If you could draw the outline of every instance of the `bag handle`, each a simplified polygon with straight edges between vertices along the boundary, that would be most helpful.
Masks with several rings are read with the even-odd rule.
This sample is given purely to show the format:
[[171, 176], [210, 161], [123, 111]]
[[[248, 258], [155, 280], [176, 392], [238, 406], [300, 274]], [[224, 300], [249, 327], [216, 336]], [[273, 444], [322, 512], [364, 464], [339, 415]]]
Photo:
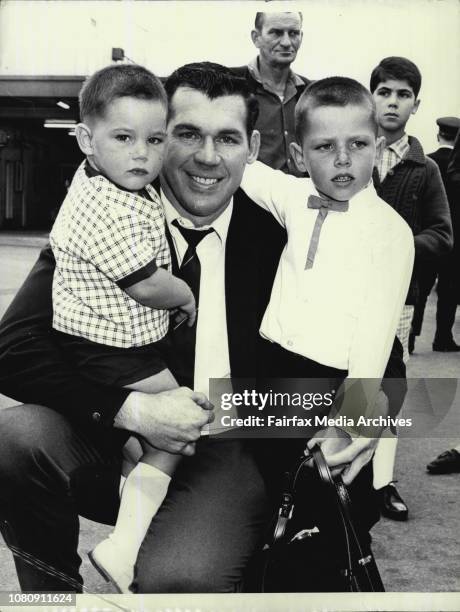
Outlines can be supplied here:
[[[356, 551], [357, 558], [356, 562], [362, 569], [365, 577], [372, 591], [379, 591], [383, 590], [383, 585], [374, 559], [372, 554], [365, 555], [362, 549], [352, 517], [352, 503], [347, 489], [340, 475], [334, 479], [320, 447], [316, 446], [311, 449], [311, 454], [318, 471], [320, 478], [332, 493], [338, 508], [344, 528], [344, 533], [347, 546], [348, 570], [350, 573], [350, 580], [354, 580], [357, 586], [353, 565], [352, 548]], [[374, 579], [369, 571], [370, 568], [374, 575]]]
[[[357, 563], [361, 568], [370, 591], [383, 592], [384, 588], [373, 555], [364, 555], [352, 518], [352, 506], [350, 497], [341, 476], [333, 477], [320, 447], [316, 445], [307, 455], [303, 457], [292, 476], [289, 485], [283, 494], [273, 537], [272, 547], [276, 548], [281, 545], [287, 524], [292, 516], [294, 508], [294, 494], [298, 476], [307, 463], [312, 460], [322, 481], [326, 486], [337, 506], [342, 525], [346, 544], [347, 564], [346, 573], [353, 590], [360, 590], [355, 574], [354, 567]], [[354, 557], [352, 551], [356, 551]], [[353, 562], [358, 556], [357, 561]]]

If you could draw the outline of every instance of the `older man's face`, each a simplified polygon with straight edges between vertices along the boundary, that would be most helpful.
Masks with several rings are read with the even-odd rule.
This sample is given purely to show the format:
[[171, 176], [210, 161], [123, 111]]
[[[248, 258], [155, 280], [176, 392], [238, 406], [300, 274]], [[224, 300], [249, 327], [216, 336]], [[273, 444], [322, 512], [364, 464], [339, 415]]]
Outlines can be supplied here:
[[267, 65], [274, 66], [283, 66], [290, 65], [295, 59], [302, 40], [301, 19], [299, 13], [265, 13], [263, 24], [261, 30], [253, 30], [251, 36], [255, 45], [259, 50], [260, 56]]
[[162, 182], [167, 196], [180, 214], [191, 219], [197, 225], [204, 225], [210, 223], [222, 213], [228, 205], [235, 191], [239, 187], [246, 163], [254, 161], [257, 157], [258, 149], [257, 135], [253, 134], [249, 142], [246, 130], [246, 108], [244, 99], [237, 95], [227, 95], [211, 99], [201, 92], [192, 88], [183, 86], [178, 88], [172, 97], [170, 116], [167, 128], [168, 140], [162, 174]]

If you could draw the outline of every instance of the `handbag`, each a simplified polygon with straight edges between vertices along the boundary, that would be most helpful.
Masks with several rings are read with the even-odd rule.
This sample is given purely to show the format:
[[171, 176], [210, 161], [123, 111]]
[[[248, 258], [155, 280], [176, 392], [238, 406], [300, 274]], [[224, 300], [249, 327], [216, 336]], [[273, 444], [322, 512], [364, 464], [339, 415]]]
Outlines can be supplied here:
[[[360, 532], [355, 523], [352, 503], [347, 489], [340, 476], [333, 477], [320, 448], [316, 445], [307, 456], [303, 456], [289, 474], [277, 515], [272, 523], [271, 539], [253, 559], [244, 591], [267, 592], [381, 592], [385, 590], [371, 549], [369, 534]], [[313, 469], [306, 465], [313, 462]]]

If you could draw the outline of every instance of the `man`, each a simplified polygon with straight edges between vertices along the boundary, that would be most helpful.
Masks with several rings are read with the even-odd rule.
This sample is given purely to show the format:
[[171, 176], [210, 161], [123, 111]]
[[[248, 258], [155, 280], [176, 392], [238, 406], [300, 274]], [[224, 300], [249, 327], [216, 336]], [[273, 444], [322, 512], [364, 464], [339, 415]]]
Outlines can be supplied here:
[[[433, 343], [433, 350], [443, 352], [460, 352], [460, 347], [455, 341], [452, 334], [452, 329], [455, 322], [459, 288], [458, 273], [458, 254], [455, 250], [455, 245], [458, 240], [460, 229], [454, 224], [456, 204], [448, 197], [452, 220], [454, 240], [454, 251], [442, 259], [437, 265], [429, 266], [419, 271], [418, 278], [420, 291], [416, 302], [409, 341], [412, 351], [415, 346], [415, 338], [420, 335], [426, 302], [435, 282], [438, 276], [437, 291], [438, 297], [437, 304], [435, 337]], [[447, 192], [448, 188], [447, 181], [447, 169], [457, 133], [460, 127], [460, 119], [456, 117], [443, 117], [436, 120], [439, 129], [437, 139], [440, 145], [436, 152], [427, 155], [437, 163], [440, 170], [442, 179]]]
[[[79, 514], [104, 522], [113, 522], [117, 509], [122, 445], [131, 431], [154, 446], [187, 456], [175, 475], [164, 504], [156, 516], [138, 555], [136, 576], [132, 588], [135, 592], [228, 592], [238, 589], [246, 563], [259, 544], [268, 515], [267, 491], [251, 451], [242, 441], [200, 438], [201, 427], [208, 421], [209, 412], [196, 404], [203, 401], [203, 395], [184, 388], [154, 395], [100, 387], [84, 380], [73, 369], [51, 333], [51, 288], [53, 264], [49, 250], [45, 250], [5, 315], [0, 330], [0, 391], [23, 401], [37, 401], [51, 408], [29, 404], [0, 411], [2, 438], [0, 453], [0, 508], [12, 529], [16, 547], [51, 565], [74, 580], [73, 589], [81, 582], [77, 551]], [[185, 66], [173, 73], [166, 85], [170, 106], [167, 149], [161, 184], [175, 273], [179, 273], [187, 249], [186, 230], [212, 228], [195, 248], [201, 269], [199, 314], [196, 329], [194, 365], [183, 359], [191, 339], [183, 337], [180, 326], [172, 336], [176, 347], [170, 363], [176, 377], [204, 390], [211, 376], [251, 377], [257, 360], [258, 326], [267, 303], [285, 236], [270, 216], [252, 204], [238, 188], [245, 165], [257, 158], [258, 134], [252, 131], [257, 111], [245, 83], [220, 66], [205, 63]], [[19, 579], [23, 590], [69, 590], [69, 584], [15, 558]], [[365, 531], [377, 520], [371, 489], [371, 476], [368, 464], [353, 482]], [[366, 463], [372, 444], [359, 439], [340, 452], [340, 464]], [[335, 465], [333, 450], [328, 458]]]
[[[457, 281], [458, 283], [458, 265], [460, 261], [460, 241], [455, 239], [459, 237], [460, 225], [460, 130], [459, 130], [453, 146], [447, 167], [446, 178], [446, 189], [449, 202], [451, 206], [452, 220], [454, 231], [454, 247], [453, 257], [457, 265]], [[426, 466], [429, 473], [434, 474], [460, 473], [460, 444], [457, 444], [454, 448], [444, 451]], [[460, 286], [457, 284], [457, 303], [460, 303]]]
[[294, 125], [294, 108], [301, 94], [310, 81], [294, 73], [290, 67], [295, 60], [302, 41], [302, 13], [267, 13], [257, 12], [255, 20], [255, 26], [251, 33], [252, 40], [260, 54], [246, 66], [233, 69], [234, 73], [246, 78], [259, 103], [260, 110], [256, 128], [261, 133], [261, 143], [258, 159], [271, 167], [294, 175], [301, 176], [290, 153], [290, 143], [295, 142]]

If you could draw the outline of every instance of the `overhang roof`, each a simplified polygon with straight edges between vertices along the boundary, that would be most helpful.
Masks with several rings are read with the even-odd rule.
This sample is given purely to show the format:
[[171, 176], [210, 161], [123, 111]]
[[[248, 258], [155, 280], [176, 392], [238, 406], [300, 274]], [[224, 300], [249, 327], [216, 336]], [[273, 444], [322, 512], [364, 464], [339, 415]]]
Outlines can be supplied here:
[[[0, 118], [19, 119], [78, 119], [78, 105], [77, 100], [79, 91], [85, 78], [84, 76], [8, 76], [2, 75], [0, 79]], [[65, 102], [71, 107], [67, 110], [60, 108], [56, 103], [60, 101]]]
[[64, 97], [76, 98], [86, 76], [20, 76], [0, 75], [0, 97], [35, 97], [56, 98], [61, 99]]

